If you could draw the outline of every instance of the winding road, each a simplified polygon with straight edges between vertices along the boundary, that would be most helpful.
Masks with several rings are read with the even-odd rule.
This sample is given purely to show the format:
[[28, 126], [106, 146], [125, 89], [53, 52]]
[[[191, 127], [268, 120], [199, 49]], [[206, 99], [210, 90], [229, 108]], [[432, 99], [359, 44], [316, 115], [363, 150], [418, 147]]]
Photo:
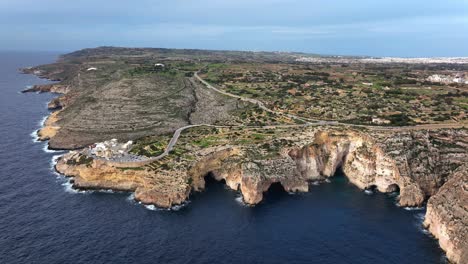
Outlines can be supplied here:
[[337, 121], [321, 120], [315, 120], [273, 110], [266, 107], [263, 102], [251, 98], [247, 98], [220, 90], [209, 83], [200, 77], [196, 71], [193, 76], [209, 89], [211, 89], [220, 94], [255, 104], [264, 111], [278, 115], [289, 117], [289, 118], [303, 122], [305, 124], [287, 125], [252, 126], [238, 125], [240, 126], [219, 126], [208, 124], [194, 124], [181, 127], [176, 130], [163, 153], [155, 157], [150, 158], [146, 158], [141, 162], [150, 163], [159, 160], [167, 156], [174, 148], [180, 136], [183, 131], [190, 128], [203, 126], [220, 128], [233, 127], [238, 127], [261, 128], [266, 129], [299, 127], [332, 125], [333, 126], [345, 126], [367, 128], [365, 129], [384, 131], [398, 131], [421, 130], [429, 129], [452, 128], [464, 128], [468, 126], [468, 123], [455, 123], [433, 124], [429, 124], [409, 126], [376, 126], [353, 124], [345, 123]]

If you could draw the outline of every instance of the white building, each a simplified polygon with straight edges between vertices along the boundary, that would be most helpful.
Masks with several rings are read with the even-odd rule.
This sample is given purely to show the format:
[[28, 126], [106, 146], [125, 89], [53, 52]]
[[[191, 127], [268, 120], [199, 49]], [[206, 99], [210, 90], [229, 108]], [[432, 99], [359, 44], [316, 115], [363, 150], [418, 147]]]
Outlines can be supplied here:
[[134, 142], [130, 141], [129, 141], [125, 143], [118, 143], [117, 139], [111, 139], [111, 140], [98, 143], [95, 144], [91, 149], [91, 154], [95, 155], [95, 156], [104, 158], [109, 159], [113, 157], [119, 157], [123, 156], [129, 152]]

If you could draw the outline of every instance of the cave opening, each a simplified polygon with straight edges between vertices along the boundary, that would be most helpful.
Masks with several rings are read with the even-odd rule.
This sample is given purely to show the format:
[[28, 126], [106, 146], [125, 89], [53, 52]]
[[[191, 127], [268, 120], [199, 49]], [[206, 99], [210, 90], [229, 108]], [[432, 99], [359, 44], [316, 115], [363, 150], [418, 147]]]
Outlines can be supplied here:
[[285, 189], [281, 183], [279, 182], [275, 182], [271, 184], [266, 192], [264, 192], [264, 200], [269, 202], [282, 199], [283, 197], [287, 195], [287, 193]]
[[204, 178], [205, 182], [205, 188], [209, 186], [209, 185], [220, 184], [225, 185], [226, 183], [225, 179], [217, 180], [213, 172], [208, 172], [210, 173], [206, 174]]
[[400, 193], [400, 189], [398, 185], [396, 184], [390, 184], [387, 188], [387, 192], [389, 193], [398, 194]]

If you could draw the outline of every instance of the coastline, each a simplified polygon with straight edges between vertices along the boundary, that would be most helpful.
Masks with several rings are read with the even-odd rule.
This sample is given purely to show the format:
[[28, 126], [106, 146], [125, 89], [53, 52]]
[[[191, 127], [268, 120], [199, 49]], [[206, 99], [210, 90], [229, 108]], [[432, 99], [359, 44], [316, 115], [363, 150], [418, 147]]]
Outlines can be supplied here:
[[[165, 182], [170, 186], [177, 187], [176, 192], [162, 193], [162, 189], [167, 189], [167, 185], [155, 186], [148, 190], [139, 190], [134, 181], [138, 178], [144, 178], [145, 171], [121, 171], [117, 168], [110, 168], [107, 164], [96, 161], [89, 167], [87, 165], [67, 166], [64, 157], [59, 158], [57, 163], [54, 167], [58, 173], [67, 177], [72, 177], [73, 183], [73, 188], [88, 190], [101, 190], [109, 189], [115, 191], [133, 192], [135, 201], [152, 208], [156, 205], [165, 208], [177, 207], [186, 203], [191, 192], [204, 190], [204, 176], [215, 171], [213, 177], [217, 180], [225, 180], [227, 185], [234, 190], [240, 190], [244, 201], [251, 205], [258, 203], [262, 200], [262, 195], [276, 180], [267, 183], [254, 181], [250, 178], [243, 177], [245, 170], [240, 172], [233, 162], [229, 163], [230, 157], [238, 155], [238, 150], [232, 149], [220, 149], [205, 155], [205, 159], [201, 161], [195, 171], [186, 172], [190, 175], [182, 179], [185, 181]], [[439, 239], [442, 248], [447, 252], [447, 256], [453, 261], [460, 263], [460, 257], [456, 256], [464, 253], [453, 253], [455, 246], [447, 245], [453, 238], [447, 239], [446, 234], [441, 234], [438, 227], [446, 225], [440, 217], [432, 217], [425, 225], [429, 232]], [[37, 131], [37, 138], [41, 141], [47, 141], [54, 137], [61, 128], [57, 125], [59, 112], [65, 105], [61, 104], [59, 109], [55, 108], [43, 122], [43, 127]], [[287, 191], [296, 192], [308, 192], [308, 183], [300, 182], [290, 179], [286, 179], [280, 182]], [[411, 189], [412, 196], [400, 206], [420, 206], [427, 198], [421, 198], [421, 194], [418, 189]], [[325, 173], [329, 177], [333, 176], [334, 172], [339, 165], [333, 165], [325, 166], [321, 174]], [[97, 176], [107, 178], [103, 181], [89, 181], [89, 179], [98, 179], [95, 175], [98, 170], [102, 170]], [[358, 181], [353, 181], [354, 184], [365, 191], [369, 184], [363, 185]], [[124, 174], [125, 178], [130, 178], [132, 181], [124, 181], [116, 174]], [[378, 190], [385, 192], [387, 187], [395, 183], [390, 183]], [[52, 150], [62, 150], [50, 147], [48, 142], [45, 149]], [[51, 91], [52, 88], [46, 88], [50, 91], [41, 90], [40, 92], [56, 92], [60, 90]], [[220, 164], [229, 166], [225, 169], [220, 168]], [[279, 172], [284, 173], [284, 169], [276, 168]], [[117, 178], [117, 184], [113, 181], [112, 177]], [[74, 154], [76, 152], [69, 152], [64, 155]], [[57, 100], [56, 96], [49, 104]], [[430, 203], [436, 198], [429, 198]], [[433, 210], [428, 208], [428, 212], [433, 212]], [[427, 213], [424, 219], [429, 219]], [[69, 90], [65, 91], [61, 94], [66, 94]], [[383, 156], [382, 161], [388, 159]], [[248, 167], [246, 171], [253, 170]], [[166, 181], [168, 175], [164, 175]], [[193, 179], [190, 183], [187, 179]], [[401, 184], [413, 184], [406, 182]], [[229, 160], [228, 164], [223, 162]], [[180, 170], [174, 173], [181, 173]], [[380, 185], [380, 182], [373, 182]]]

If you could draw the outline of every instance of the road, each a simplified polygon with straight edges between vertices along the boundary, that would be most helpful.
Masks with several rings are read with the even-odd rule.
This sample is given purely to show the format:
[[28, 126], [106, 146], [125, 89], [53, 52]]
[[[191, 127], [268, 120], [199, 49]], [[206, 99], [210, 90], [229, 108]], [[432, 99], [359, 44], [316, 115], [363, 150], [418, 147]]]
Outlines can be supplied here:
[[218, 89], [200, 77], [196, 71], [194, 77], [208, 88], [224, 95], [257, 105], [258, 107], [267, 112], [288, 117], [292, 119], [304, 122], [304, 124], [288, 125], [251, 126], [240, 125], [238, 126], [219, 126], [208, 124], [196, 124], [184, 126], [179, 128], [174, 132], [173, 136], [166, 147], [163, 153], [155, 157], [142, 159], [141, 161], [150, 163], [161, 159], [167, 156], [173, 149], [183, 131], [190, 128], [203, 126], [221, 128], [239, 127], [268, 129], [283, 128], [318, 126], [323, 126], [327, 125], [336, 126], [343, 126], [358, 127], [376, 131], [391, 131], [396, 132], [400, 131], [421, 130], [433, 129], [450, 128], [464, 128], [468, 127], [468, 123], [453, 123], [433, 124], [429, 124], [409, 126], [375, 126], [354, 124], [350, 124], [337, 121], [321, 120], [315, 120], [273, 110], [266, 107], [263, 102], [251, 98], [247, 98], [226, 92]]
[[[301, 117], [294, 115], [281, 112], [272, 110], [266, 107], [263, 102], [260, 101], [255, 99], [242, 97], [237, 95], [226, 92], [219, 89], [218, 89], [206, 81], [201, 78], [198, 74], [198, 72], [195, 72], [194, 77], [202, 83], [208, 88], [213, 90], [221, 94], [234, 98], [238, 99], [255, 104], [264, 111], [278, 115], [286, 116], [292, 119], [299, 120], [303, 122], [308, 123], [318, 122], [320, 120], [314, 120]], [[326, 122], [323, 124], [327, 124], [333, 122], [335, 121], [320, 121], [322, 122]]]
[[427, 124], [408, 126], [380, 126], [364, 125], [345, 123], [339, 121], [323, 120], [319, 120], [306, 118], [290, 114], [272, 110], [266, 107], [263, 102], [255, 99], [247, 98], [232, 94], [218, 89], [200, 77], [196, 71], [194, 77], [202, 83], [208, 88], [213, 90], [221, 94], [256, 104], [262, 109], [268, 112], [289, 117], [293, 119], [302, 121], [306, 123], [306, 125], [338, 125], [356, 127], [360, 127], [375, 130], [397, 131], [418, 130], [430, 129], [451, 128], [461, 128], [468, 127], [468, 123], [451, 123], [431, 124]]

